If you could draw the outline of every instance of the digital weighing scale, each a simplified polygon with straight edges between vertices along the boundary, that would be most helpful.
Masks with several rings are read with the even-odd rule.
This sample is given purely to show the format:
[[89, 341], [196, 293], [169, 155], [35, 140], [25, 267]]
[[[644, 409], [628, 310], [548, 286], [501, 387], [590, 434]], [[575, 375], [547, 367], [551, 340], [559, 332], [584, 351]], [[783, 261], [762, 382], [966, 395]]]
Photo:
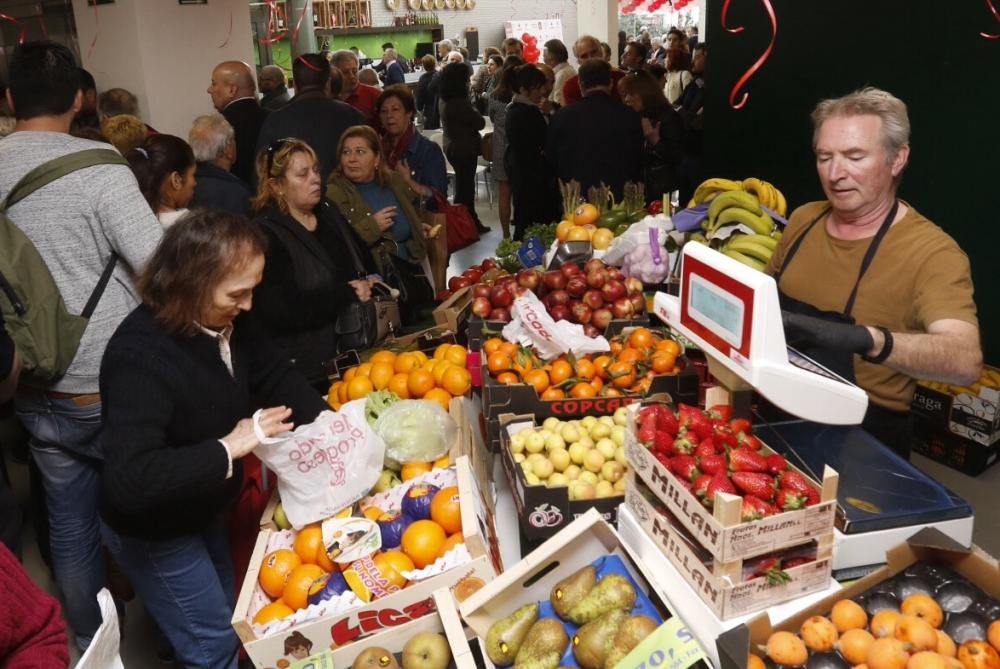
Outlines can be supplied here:
[[762, 439], [781, 453], [794, 449], [793, 461], [819, 473], [827, 463], [840, 473], [838, 524], [834, 545], [834, 572], [866, 567], [883, 562], [885, 551], [927, 525], [933, 525], [964, 545], [972, 544], [973, 508], [858, 427], [865, 414], [868, 402], [866, 392], [786, 345], [777, 288], [774, 279], [702, 244], [690, 243], [683, 247], [679, 296], [656, 293], [653, 312], [676, 331], [700, 347], [709, 359], [720, 364], [780, 409], [804, 420], [757, 427]]

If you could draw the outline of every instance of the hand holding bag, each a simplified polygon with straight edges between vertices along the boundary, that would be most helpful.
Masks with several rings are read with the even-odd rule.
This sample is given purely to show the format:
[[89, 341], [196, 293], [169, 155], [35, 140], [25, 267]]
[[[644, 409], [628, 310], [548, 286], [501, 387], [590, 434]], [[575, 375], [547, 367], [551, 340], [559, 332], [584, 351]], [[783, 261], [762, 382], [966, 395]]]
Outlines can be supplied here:
[[447, 223], [446, 228], [447, 232], [448, 252], [453, 253], [478, 241], [479, 235], [475, 219], [464, 205], [449, 203], [446, 196], [434, 189], [433, 196], [437, 211], [445, 215]]

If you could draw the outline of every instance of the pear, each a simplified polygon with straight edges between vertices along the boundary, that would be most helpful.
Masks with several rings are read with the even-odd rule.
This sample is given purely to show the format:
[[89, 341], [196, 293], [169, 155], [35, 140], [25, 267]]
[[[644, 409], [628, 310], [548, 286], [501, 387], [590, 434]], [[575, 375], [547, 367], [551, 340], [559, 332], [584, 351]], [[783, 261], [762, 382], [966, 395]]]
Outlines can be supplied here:
[[603, 614], [595, 620], [580, 627], [573, 639], [573, 652], [579, 666], [583, 669], [604, 669], [606, 659], [610, 653], [618, 629], [629, 615], [624, 609], [615, 609]]
[[629, 579], [622, 575], [616, 574], [609, 574], [601, 579], [568, 613], [567, 618], [571, 621], [578, 624], [584, 624], [595, 620], [604, 614], [615, 609], [631, 610], [636, 600], [636, 592]]
[[632, 650], [657, 629], [658, 625], [654, 619], [644, 615], [635, 615], [626, 619], [618, 629], [613, 640], [612, 647], [605, 660], [604, 669], [614, 669]]
[[571, 609], [585, 597], [595, 586], [597, 582], [596, 570], [592, 565], [588, 565], [555, 584], [550, 593], [550, 602], [556, 614], [565, 620]]
[[569, 638], [561, 622], [554, 618], [547, 618], [538, 621], [531, 628], [515, 658], [514, 669], [557, 669], [569, 642]]
[[521, 607], [505, 618], [499, 620], [492, 625], [488, 631], [485, 642], [487, 655], [496, 666], [507, 666], [513, 663], [529, 631], [538, 619], [539, 608], [537, 603], [532, 603]]
[[392, 652], [382, 647], [369, 647], [363, 651], [357, 656], [352, 665], [352, 669], [399, 669], [399, 666]]

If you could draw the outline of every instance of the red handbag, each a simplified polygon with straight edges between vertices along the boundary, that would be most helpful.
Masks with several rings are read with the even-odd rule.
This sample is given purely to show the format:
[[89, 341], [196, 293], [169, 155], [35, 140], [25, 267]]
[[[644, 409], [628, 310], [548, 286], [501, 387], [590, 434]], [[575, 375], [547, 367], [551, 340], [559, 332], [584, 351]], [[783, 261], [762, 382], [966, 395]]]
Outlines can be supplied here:
[[448, 249], [449, 254], [455, 252], [479, 241], [479, 234], [475, 220], [465, 206], [460, 204], [451, 204], [443, 194], [438, 191], [433, 190], [433, 198], [438, 212], [445, 214]]

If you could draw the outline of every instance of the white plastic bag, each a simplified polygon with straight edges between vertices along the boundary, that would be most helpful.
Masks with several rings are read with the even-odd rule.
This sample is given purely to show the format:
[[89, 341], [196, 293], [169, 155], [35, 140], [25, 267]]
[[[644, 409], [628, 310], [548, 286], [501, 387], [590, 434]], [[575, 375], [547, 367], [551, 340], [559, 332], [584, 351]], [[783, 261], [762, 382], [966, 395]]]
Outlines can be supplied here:
[[102, 623], [93, 637], [87, 650], [76, 665], [77, 669], [125, 669], [119, 655], [120, 643], [120, 632], [118, 616], [113, 597], [107, 588], [102, 588], [96, 596], [102, 613]]
[[[261, 445], [253, 452], [278, 475], [278, 487], [284, 511], [293, 527], [297, 529], [329, 517], [362, 498], [376, 482], [382, 471], [385, 446], [383, 441], [369, 425], [365, 417], [365, 398], [345, 403], [339, 412], [323, 411], [312, 424], [299, 426], [292, 432], [261, 440]], [[258, 418], [259, 412], [254, 416], [255, 430]]]
[[440, 458], [447, 454], [457, 437], [458, 427], [453, 418], [437, 403], [424, 400], [402, 400], [385, 409], [376, 421], [374, 428], [385, 444], [385, 455], [398, 463], [421, 462], [430, 462]]
[[530, 290], [526, 292], [514, 301], [511, 310], [512, 319], [504, 328], [502, 333], [505, 340], [533, 347], [540, 357], [545, 360], [556, 358], [561, 354], [571, 351], [576, 355], [610, 351], [610, 345], [603, 336], [592, 338], [585, 334], [581, 325], [562, 321], [555, 321], [550, 317], [541, 301]]
[[648, 244], [649, 238], [648, 231], [650, 227], [656, 227], [660, 232], [659, 238], [662, 244], [667, 238], [667, 233], [674, 230], [674, 226], [669, 216], [660, 214], [653, 216], [648, 216], [630, 226], [624, 234], [616, 238], [602, 259], [606, 264], [620, 267], [624, 261], [626, 255], [641, 245]]

